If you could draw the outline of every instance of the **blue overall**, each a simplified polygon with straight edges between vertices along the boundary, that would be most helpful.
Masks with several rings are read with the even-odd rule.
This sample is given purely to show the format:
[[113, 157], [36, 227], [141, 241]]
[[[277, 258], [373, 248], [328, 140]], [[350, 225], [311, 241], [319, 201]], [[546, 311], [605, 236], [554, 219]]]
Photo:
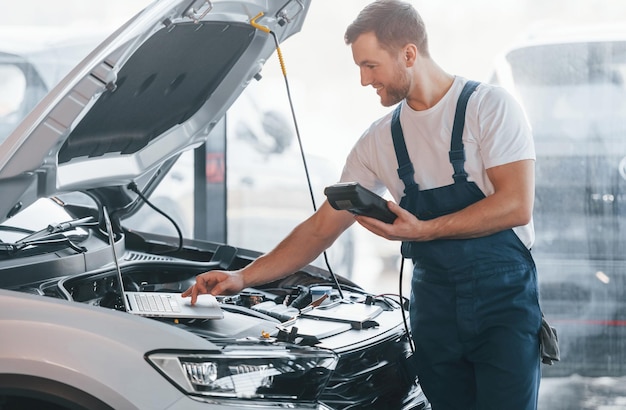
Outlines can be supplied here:
[[[509, 229], [485, 237], [457, 240], [435, 240], [427, 242], [402, 242], [402, 255], [414, 262], [411, 293], [410, 314], [412, 333], [416, 348], [415, 357], [419, 381], [434, 410], [536, 410], [540, 373], [539, 332], [541, 324], [535, 265], [530, 252], [513, 231]], [[414, 170], [408, 154], [399, 118], [401, 105], [395, 110], [392, 121], [392, 137], [399, 166], [398, 174], [406, 186], [400, 206], [425, 221], [463, 209], [485, 197], [476, 184], [467, 180], [467, 174], [464, 169], [465, 156], [462, 138], [467, 101], [479, 83], [468, 82], [459, 97], [453, 127], [449, 157], [453, 171], [454, 184], [421, 191], [414, 179]]]

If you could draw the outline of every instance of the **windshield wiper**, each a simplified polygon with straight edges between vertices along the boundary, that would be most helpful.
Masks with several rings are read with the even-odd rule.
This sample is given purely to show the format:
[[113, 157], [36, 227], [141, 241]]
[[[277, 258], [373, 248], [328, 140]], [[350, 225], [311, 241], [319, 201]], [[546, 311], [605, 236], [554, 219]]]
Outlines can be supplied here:
[[80, 227], [94, 226], [98, 224], [94, 217], [90, 216], [64, 222], [54, 225], [49, 225], [45, 228], [39, 231], [30, 234], [13, 243], [0, 242], [0, 252], [7, 254], [14, 254], [27, 248], [31, 248], [39, 246], [58, 245], [66, 245], [78, 253], [82, 253], [87, 252], [85, 248], [76, 244], [67, 236], [62, 233], [73, 230]]
[[[54, 240], [54, 235], [72, 230], [79, 227], [88, 226], [94, 226], [98, 224], [94, 217], [88, 216], [89, 217], [80, 218], [60, 223], [56, 225], [49, 225], [45, 228], [39, 231], [33, 233], [17, 241], [16, 244], [22, 244], [22, 243], [35, 241], [41, 239], [52, 237]], [[65, 238], [67, 237], [63, 236], [61, 237]]]
[[61, 233], [53, 233], [41, 238], [13, 243], [0, 242], [0, 252], [5, 252], [8, 254], [13, 254], [28, 248], [45, 245], [58, 245], [60, 244], [67, 245], [78, 253], [84, 253], [87, 249], [74, 243], [70, 238]]

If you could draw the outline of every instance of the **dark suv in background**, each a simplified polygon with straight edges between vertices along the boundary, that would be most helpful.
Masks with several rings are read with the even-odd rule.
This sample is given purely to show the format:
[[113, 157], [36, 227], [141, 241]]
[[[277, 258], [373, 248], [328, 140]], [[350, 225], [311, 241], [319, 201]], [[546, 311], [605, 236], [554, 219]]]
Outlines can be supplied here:
[[579, 374], [593, 376], [626, 375], [626, 350], [622, 341], [626, 333], [626, 43], [626, 37], [604, 28], [602, 32], [585, 28], [542, 33], [529, 37], [525, 42], [512, 48], [498, 60], [491, 81], [510, 90], [521, 102], [532, 125], [537, 153], [536, 172], [536, 196], [534, 214], [536, 240], [532, 251], [537, 262], [540, 285], [540, 297], [543, 311], [559, 332], [562, 360], [558, 365], [543, 369], [546, 375]]

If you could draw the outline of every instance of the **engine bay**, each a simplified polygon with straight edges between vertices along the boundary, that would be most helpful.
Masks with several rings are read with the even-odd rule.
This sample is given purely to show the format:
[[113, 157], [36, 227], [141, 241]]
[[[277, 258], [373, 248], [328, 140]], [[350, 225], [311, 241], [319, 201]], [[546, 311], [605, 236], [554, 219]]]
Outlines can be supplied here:
[[[185, 326], [190, 330], [212, 340], [228, 338], [255, 338], [261, 340], [276, 340], [308, 345], [318, 345], [321, 341], [346, 332], [368, 330], [377, 333], [386, 328], [387, 322], [397, 324], [397, 317], [400, 313], [400, 303], [389, 296], [374, 296], [350, 285], [342, 286], [341, 295], [330, 280], [324, 281], [305, 272], [298, 272], [295, 277], [288, 280], [294, 284], [273, 283], [260, 288], [246, 289], [235, 296], [218, 296], [217, 300], [224, 314], [224, 319], [157, 319]], [[186, 261], [171, 257], [137, 253], [133, 251], [125, 253], [122, 259], [123, 286], [125, 290], [147, 292], [182, 292], [194, 283], [196, 274], [219, 268], [223, 265], [217, 261], [200, 262]], [[125, 309], [115, 269], [106, 269], [72, 275], [53, 281], [44, 282], [30, 292], [121, 311]], [[389, 314], [395, 315], [394, 320], [386, 319]]]
[[[339, 361], [321, 398], [334, 408], [349, 408], [356, 403], [366, 406], [382, 400], [392, 404], [392, 408], [423, 408], [425, 401], [419, 385], [406, 367], [411, 355], [406, 318], [408, 306], [398, 295], [372, 294], [345, 278], [313, 266], [308, 266], [283, 279], [253, 288], [248, 288], [235, 295], [215, 297], [224, 316], [219, 319], [150, 318], [203, 338], [219, 348], [227, 350], [243, 346], [261, 352], [272, 347], [296, 346], [303, 349], [329, 350], [340, 357]], [[69, 237], [75, 246], [67, 246], [66, 239], [59, 243], [48, 244], [48, 233], [43, 233], [38, 245], [31, 245], [25, 252], [13, 250], [4, 254], [0, 284], [7, 289], [74, 302], [127, 314], [122, 291], [163, 292], [181, 293], [195, 283], [195, 275], [212, 270], [235, 270], [247, 265], [260, 255], [256, 252], [211, 242], [187, 240], [181, 249], [176, 249], [157, 235], [118, 230], [110, 236], [102, 226], [90, 225], [76, 235], [76, 229], [71, 230]]]

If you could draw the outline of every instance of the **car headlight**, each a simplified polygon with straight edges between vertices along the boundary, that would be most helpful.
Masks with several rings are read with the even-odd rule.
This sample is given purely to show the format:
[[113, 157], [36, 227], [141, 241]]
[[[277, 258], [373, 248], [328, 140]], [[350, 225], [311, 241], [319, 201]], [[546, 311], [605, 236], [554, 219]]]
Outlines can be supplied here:
[[235, 346], [226, 347], [218, 352], [152, 352], [146, 356], [147, 360], [173, 383], [188, 394], [214, 398], [287, 401], [300, 401], [311, 402], [316, 401], [325, 387], [338, 361], [337, 356], [331, 351], [321, 349], [271, 345], [251, 346]]

